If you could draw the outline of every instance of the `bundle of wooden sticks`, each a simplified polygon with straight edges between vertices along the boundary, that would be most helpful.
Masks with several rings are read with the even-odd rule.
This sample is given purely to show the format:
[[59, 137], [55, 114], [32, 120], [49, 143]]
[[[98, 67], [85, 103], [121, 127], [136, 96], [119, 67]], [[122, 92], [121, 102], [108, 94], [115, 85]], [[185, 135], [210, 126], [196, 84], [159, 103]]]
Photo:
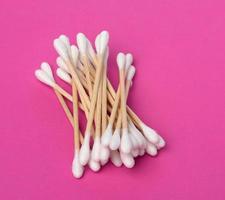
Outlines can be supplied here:
[[[126, 54], [120, 53], [117, 56], [117, 63], [119, 71], [119, 83], [116, 92], [107, 77], [108, 42], [109, 36], [108, 31], [103, 31], [96, 37], [94, 50], [91, 43], [83, 33], [77, 33], [77, 46], [71, 45], [67, 36], [63, 35], [54, 40], [54, 47], [59, 55], [56, 61], [58, 66], [56, 73], [62, 80], [71, 85], [72, 89], [72, 94], [70, 94], [57, 84], [54, 78], [50, 65], [45, 62], [41, 64], [40, 69], [35, 70], [35, 76], [39, 80], [52, 88], [56, 94], [68, 118], [74, 129], [74, 158], [72, 164], [72, 170], [74, 177], [78, 178], [82, 177], [84, 170], [84, 166], [88, 165], [93, 171], [97, 171], [110, 160], [115, 166], [119, 167], [123, 165], [131, 169], [135, 163], [135, 157], [144, 155], [146, 153], [152, 156], [157, 155], [157, 151], [165, 146], [165, 142], [161, 136], [143, 122], [127, 104], [127, 99], [130, 88], [132, 84], [132, 79], [135, 73], [135, 68], [132, 64], [133, 58], [130, 53]], [[86, 129], [83, 135], [81, 132], [79, 126], [79, 108], [84, 112], [87, 119]], [[73, 106], [73, 112], [69, 111], [65, 98], [72, 102]]]

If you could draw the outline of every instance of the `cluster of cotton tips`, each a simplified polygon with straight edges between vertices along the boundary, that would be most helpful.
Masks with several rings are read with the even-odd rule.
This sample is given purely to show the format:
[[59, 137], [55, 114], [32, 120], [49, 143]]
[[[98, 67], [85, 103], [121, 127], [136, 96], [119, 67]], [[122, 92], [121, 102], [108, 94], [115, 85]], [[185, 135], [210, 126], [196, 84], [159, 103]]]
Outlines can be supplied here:
[[[69, 120], [74, 128], [74, 158], [72, 164], [72, 172], [74, 177], [78, 178], [82, 177], [86, 164], [92, 170], [96, 172], [110, 160], [115, 166], [119, 167], [123, 165], [128, 168], [132, 168], [135, 164], [135, 157], [142, 156], [146, 153], [152, 156], [156, 156], [159, 149], [165, 147], [165, 142], [161, 136], [154, 130], [145, 124], [134, 112], [127, 104], [127, 100], [134, 75], [136, 70], [133, 64], [133, 57], [129, 52], [128, 54], [120, 53], [117, 56], [117, 62], [120, 80], [118, 86], [117, 91], [115, 91], [107, 77], [107, 62], [109, 51], [108, 45], [109, 35], [107, 31], [103, 31], [95, 38], [95, 49], [83, 33], [78, 33], [76, 37], [76, 42], [77, 46], [71, 45], [68, 36], [62, 35], [53, 41], [54, 47], [58, 54], [56, 61], [58, 67], [56, 71], [57, 76], [71, 86], [72, 90], [71, 94], [67, 92], [60, 86], [55, 81], [50, 65], [45, 62], [35, 72], [37, 79], [49, 86], [54, 90]], [[83, 135], [79, 127], [79, 109], [85, 113], [87, 120], [86, 128]], [[73, 112], [70, 111], [66, 102], [65, 98], [73, 103]]]

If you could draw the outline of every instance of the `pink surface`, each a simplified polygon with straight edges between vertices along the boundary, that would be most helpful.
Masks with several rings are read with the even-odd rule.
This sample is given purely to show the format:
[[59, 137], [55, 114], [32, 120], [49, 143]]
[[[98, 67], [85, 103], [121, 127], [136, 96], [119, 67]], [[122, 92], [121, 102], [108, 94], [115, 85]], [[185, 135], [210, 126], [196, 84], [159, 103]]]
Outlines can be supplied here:
[[[0, 35], [1, 71], [0, 86], [1, 90], [0, 111], [0, 198], [5, 200], [18, 199], [32, 200], [41, 199], [139, 199], [170, 200], [211, 199], [220, 200], [225, 199], [225, 157], [224, 153], [225, 137], [225, 105], [225, 1], [204, 0], [168, 1], [164, 0], [154, 1], [145, 0], [141, 1], [134, 0], [82, 1], [65, 0], [60, 2], [48, 0], [40, 1], [21, 0], [17, 1], [1, 0], [0, 7], [0, 22], [1, 26]], [[87, 170], [83, 179], [78, 181], [71, 176], [71, 164], [73, 155], [72, 134], [72, 129], [63, 112], [53, 92], [35, 79], [34, 71], [42, 61], [46, 60], [55, 65], [56, 54], [52, 46], [53, 39], [63, 33], [67, 34], [74, 42], [75, 34], [80, 31], [84, 32], [93, 40], [96, 34], [103, 29], [110, 31], [110, 78], [117, 84], [117, 69], [115, 65], [116, 54], [120, 51], [130, 52], [134, 54], [137, 73], [132, 91], [128, 102], [142, 118], [146, 122], [159, 131], [165, 138], [168, 144], [166, 149], [162, 150], [157, 158], [144, 157], [137, 159], [135, 169], [117, 168], [109, 164], [98, 174]]]

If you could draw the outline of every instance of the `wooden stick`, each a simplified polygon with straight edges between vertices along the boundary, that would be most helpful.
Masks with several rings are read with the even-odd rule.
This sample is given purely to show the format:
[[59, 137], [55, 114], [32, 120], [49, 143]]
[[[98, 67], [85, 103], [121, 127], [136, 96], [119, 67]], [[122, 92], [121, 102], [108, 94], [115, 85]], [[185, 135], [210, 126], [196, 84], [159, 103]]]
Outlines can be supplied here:
[[74, 81], [76, 85], [76, 87], [79, 93], [79, 95], [83, 97], [84, 101], [84, 104], [85, 102], [87, 108], [90, 108], [90, 104], [88, 96], [85, 91], [76, 72], [77, 69], [74, 69], [74, 68], [70, 62], [71, 61], [67, 60], [66, 63], [67, 66]]
[[104, 132], [107, 126], [107, 61], [107, 57], [106, 57], [103, 70], [102, 81], [102, 133]]
[[109, 120], [109, 124], [112, 125], [113, 125], [113, 124], [115, 120], [118, 108], [120, 101], [120, 93], [121, 89], [120, 88], [120, 84], [119, 84], [116, 95], [114, 103], [112, 109], [111, 114]]
[[92, 86], [90, 74], [89, 69], [89, 61], [87, 57], [88, 56], [82, 56], [82, 58], [81, 58], [83, 63], [84, 63], [83, 67], [84, 65], [84, 73], [86, 77], [87, 84], [89, 93], [89, 97], [93, 96], [92, 95]]
[[102, 59], [104, 58], [100, 57], [99, 58], [99, 66], [97, 67], [95, 81], [93, 89], [93, 94], [91, 100], [90, 109], [88, 117], [87, 122], [85, 133], [89, 132], [91, 129], [94, 118], [95, 107], [96, 105], [97, 97], [99, 88], [99, 84], [101, 76], [102, 68]]
[[[56, 90], [54, 90], [57, 97], [67, 117], [73, 127], [74, 127], [74, 124], [73, 117], [67, 105], [66, 104], [66, 103], [63, 98], [61, 94]], [[80, 142], [83, 143], [83, 136], [80, 131], [80, 135], [79, 139], [80, 137]]]
[[102, 115], [101, 114], [102, 98], [102, 79], [101, 77], [100, 83], [100, 87], [99, 89], [97, 102], [96, 109], [96, 128], [95, 137], [100, 137], [101, 133], [101, 127], [102, 129], [101, 120]]
[[121, 107], [122, 123], [122, 127], [123, 129], [127, 129], [128, 127], [127, 113], [126, 108], [126, 98], [125, 94], [126, 96], [125, 91], [125, 71], [124, 69], [120, 69], [120, 89], [121, 93], [120, 91], [121, 99], [120, 98], [121, 102]]
[[80, 147], [79, 136], [79, 126], [78, 111], [78, 99], [77, 90], [74, 82], [72, 82], [72, 86], [73, 102], [73, 114], [74, 130], [74, 141], [75, 149], [79, 151]]

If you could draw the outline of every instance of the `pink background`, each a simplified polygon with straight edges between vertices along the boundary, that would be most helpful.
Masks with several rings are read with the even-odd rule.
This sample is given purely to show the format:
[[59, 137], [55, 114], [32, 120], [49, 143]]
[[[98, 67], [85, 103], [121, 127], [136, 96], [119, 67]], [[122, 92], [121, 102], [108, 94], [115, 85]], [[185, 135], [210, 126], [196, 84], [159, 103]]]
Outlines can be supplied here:
[[[225, 199], [225, 156], [224, 152], [225, 136], [225, 7], [224, 0], [154, 0], [110, 0], [106, 1], [84, 0], [77, 1], [71, 0], [58, 1], [46, 0], [35, 1], [27, 0], [14, 1], [10, 0], [0, 0], [0, 45], [1, 65], [0, 86], [1, 90], [0, 115], [0, 198], [5, 200], [18, 199], [28, 200], [49, 199], [129, 199], [180, 200], [200, 199], [209, 200], [220, 200]], [[118, 80], [115, 62], [116, 54], [120, 51], [133, 52], [137, 69], [134, 85], [129, 98], [129, 103], [144, 121], [159, 131], [165, 138], [168, 144], [155, 159], [147, 156], [137, 159], [136, 166], [131, 170], [124, 168], [116, 168], [109, 163], [98, 175], [87, 169], [84, 178], [78, 181], [71, 176], [71, 164], [73, 155], [72, 134], [72, 129], [63, 112], [53, 92], [35, 79], [34, 71], [44, 59], [55, 66], [56, 54], [52, 45], [52, 40], [62, 33], [67, 34], [73, 42], [77, 32], [82, 31], [93, 40], [96, 34], [104, 29], [110, 31], [110, 64], [109, 75], [116, 86]]]

